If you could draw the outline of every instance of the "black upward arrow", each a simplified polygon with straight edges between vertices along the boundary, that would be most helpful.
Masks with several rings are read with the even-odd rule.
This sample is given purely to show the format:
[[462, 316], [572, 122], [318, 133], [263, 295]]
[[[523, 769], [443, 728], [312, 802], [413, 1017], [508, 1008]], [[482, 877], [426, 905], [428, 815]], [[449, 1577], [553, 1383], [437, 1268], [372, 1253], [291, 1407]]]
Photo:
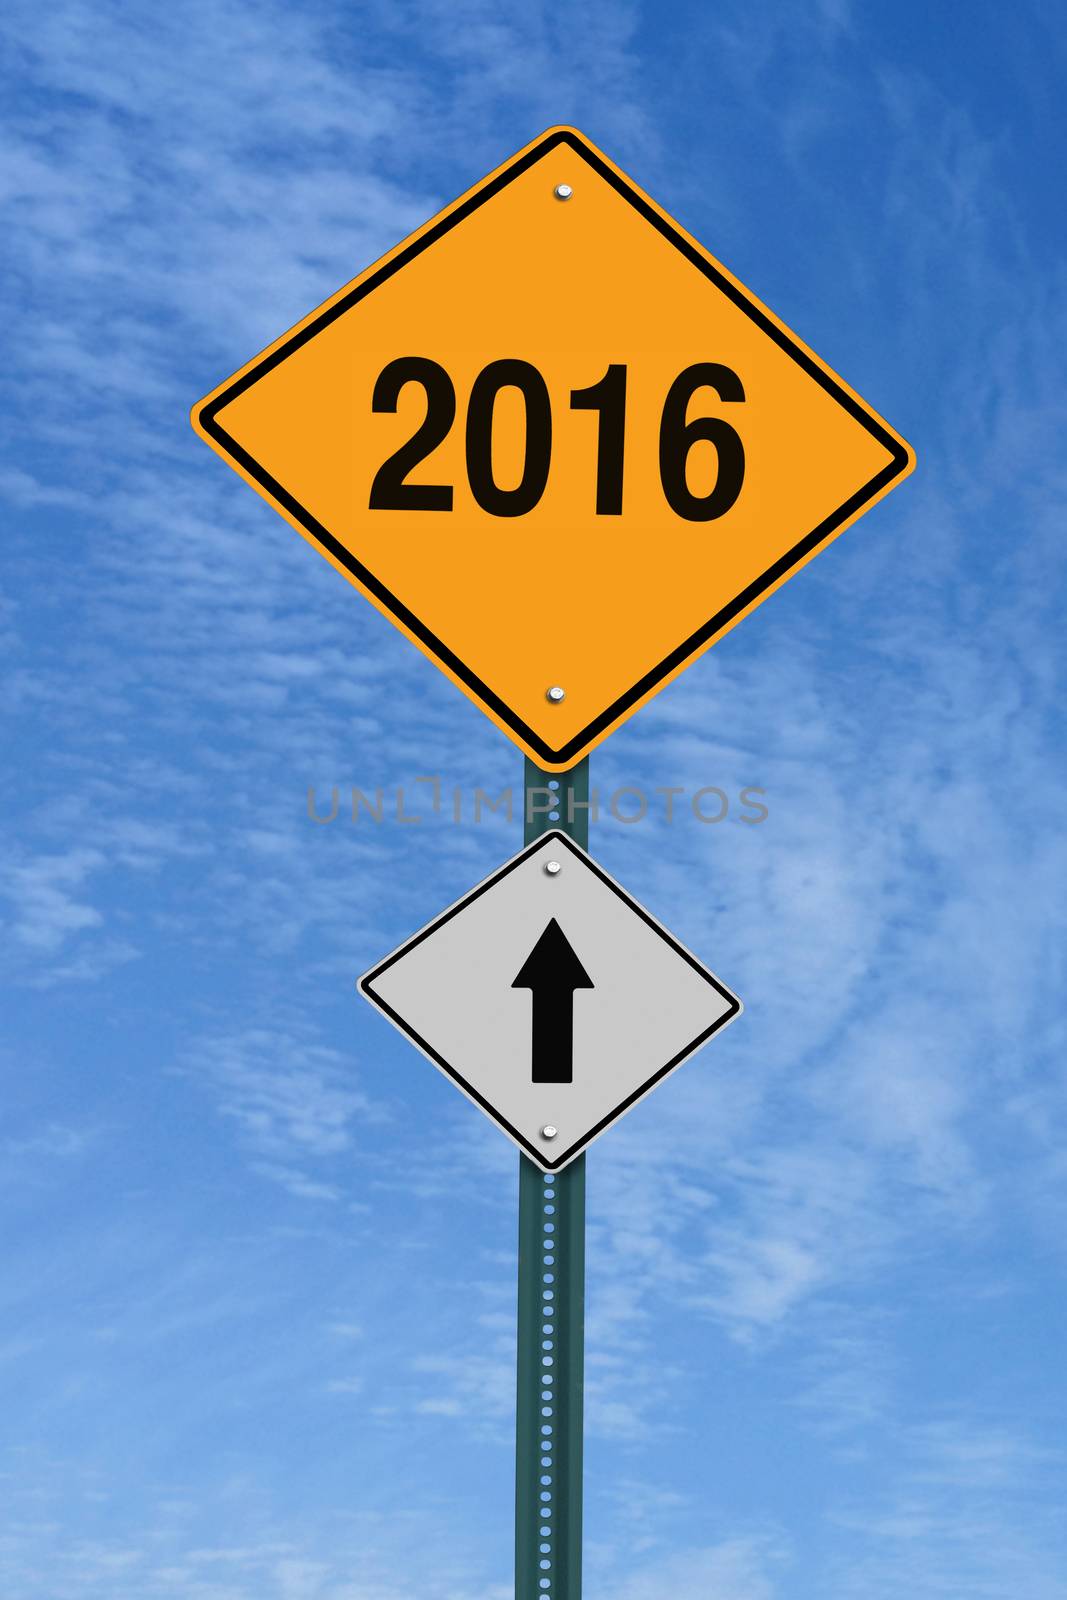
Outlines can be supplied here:
[[573, 992], [577, 989], [591, 989], [595, 987], [555, 918], [549, 921], [511, 987], [531, 989], [532, 993], [532, 1081], [536, 1083], [571, 1083], [573, 1070]]

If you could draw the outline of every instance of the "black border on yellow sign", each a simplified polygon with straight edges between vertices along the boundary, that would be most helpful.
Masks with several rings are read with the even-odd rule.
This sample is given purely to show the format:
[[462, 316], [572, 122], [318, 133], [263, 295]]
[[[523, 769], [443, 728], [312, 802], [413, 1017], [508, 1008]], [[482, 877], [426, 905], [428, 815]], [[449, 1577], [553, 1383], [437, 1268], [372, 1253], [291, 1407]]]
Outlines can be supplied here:
[[[694, 654], [909, 468], [909, 453], [895, 437], [755, 303], [571, 130], [559, 129], [549, 133], [425, 233], [278, 346], [200, 408], [196, 417], [203, 431], [277, 501], [301, 526], [408, 630], [547, 765], [565, 767], [580, 758], [590, 745]], [[302, 504], [229, 434], [218, 418], [228, 405], [293, 353], [461, 222], [560, 144], [568, 146], [723, 293], [888, 451], [890, 462], [731, 601], [562, 746], [551, 746], [487, 685]]]

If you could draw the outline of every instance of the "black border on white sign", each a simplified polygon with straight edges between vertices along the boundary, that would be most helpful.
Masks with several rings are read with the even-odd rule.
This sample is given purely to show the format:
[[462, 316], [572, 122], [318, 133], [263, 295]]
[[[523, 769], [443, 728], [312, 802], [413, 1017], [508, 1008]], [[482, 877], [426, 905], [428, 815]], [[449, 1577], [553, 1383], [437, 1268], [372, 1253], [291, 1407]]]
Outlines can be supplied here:
[[[742, 1010], [742, 1002], [594, 861], [592, 857], [565, 834], [555, 829], [542, 835], [404, 943], [357, 981], [362, 994], [379, 1010], [477, 1105], [545, 1172], [560, 1171], [605, 1130]], [[728, 1003], [729, 1009], [657, 1070], [639, 1088], [624, 1099], [594, 1127], [552, 1161], [517, 1130], [465, 1079], [459, 1065], [447, 1060], [377, 993], [373, 985], [398, 961], [548, 844], [570, 851], [582, 863]]]

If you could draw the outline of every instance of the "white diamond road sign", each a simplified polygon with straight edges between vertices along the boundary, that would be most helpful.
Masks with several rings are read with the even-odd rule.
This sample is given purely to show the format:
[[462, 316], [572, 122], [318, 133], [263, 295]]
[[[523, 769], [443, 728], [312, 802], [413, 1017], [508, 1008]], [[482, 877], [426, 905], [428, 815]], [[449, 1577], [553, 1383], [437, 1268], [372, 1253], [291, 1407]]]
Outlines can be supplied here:
[[737, 998], [571, 839], [555, 830], [536, 840], [358, 980], [362, 992], [544, 1171], [559, 1170], [742, 1010]]

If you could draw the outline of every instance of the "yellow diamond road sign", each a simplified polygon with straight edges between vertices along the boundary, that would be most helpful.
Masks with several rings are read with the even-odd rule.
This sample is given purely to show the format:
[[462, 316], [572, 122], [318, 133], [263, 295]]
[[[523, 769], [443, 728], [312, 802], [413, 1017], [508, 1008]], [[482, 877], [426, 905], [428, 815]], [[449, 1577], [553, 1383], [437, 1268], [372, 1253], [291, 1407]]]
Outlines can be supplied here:
[[544, 769], [569, 768], [906, 475], [915, 463], [909, 446], [731, 274], [578, 132], [558, 127], [540, 137], [288, 332], [193, 408], [194, 428]]

